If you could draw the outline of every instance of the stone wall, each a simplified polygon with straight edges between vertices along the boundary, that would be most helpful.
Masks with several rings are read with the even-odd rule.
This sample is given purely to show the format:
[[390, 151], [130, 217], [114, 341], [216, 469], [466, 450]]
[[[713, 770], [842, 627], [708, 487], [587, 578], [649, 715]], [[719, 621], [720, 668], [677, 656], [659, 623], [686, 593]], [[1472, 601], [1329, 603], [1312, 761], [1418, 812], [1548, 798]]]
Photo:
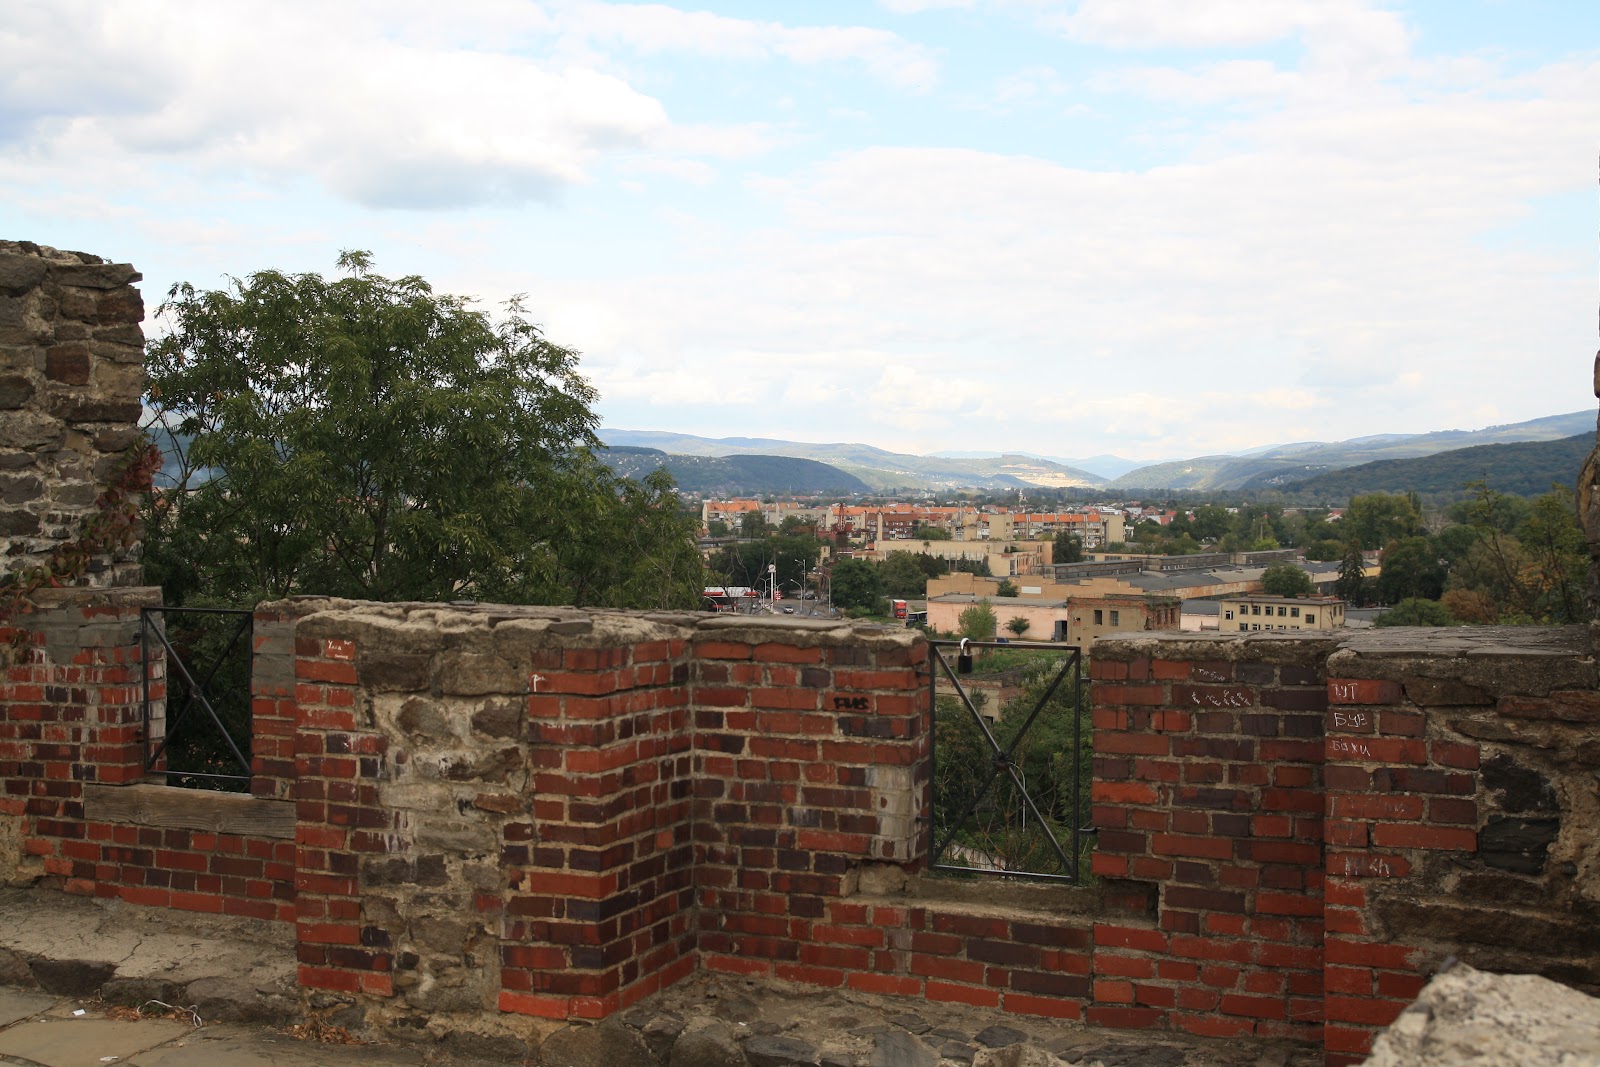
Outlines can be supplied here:
[[1447, 957], [1600, 989], [1600, 747], [1596, 665], [1582, 628], [1403, 630], [1347, 634], [1124, 635], [1094, 645], [1093, 889], [926, 878], [930, 700], [926, 645], [914, 631], [797, 620], [485, 606], [377, 605], [309, 598], [262, 605], [256, 614], [251, 796], [171, 790], [144, 778], [137, 616], [153, 590], [69, 590], [19, 622], [26, 657], [0, 681], [0, 845], [17, 873], [75, 893], [293, 922], [306, 1001], [390, 1036], [472, 1032], [518, 1040], [551, 1021], [607, 1018], [698, 968], [1120, 1027], [1324, 1043], [1332, 1063], [1354, 1062]]
[[[138, 425], [146, 378], [143, 365], [142, 298], [132, 284], [141, 277], [130, 265], [109, 263], [86, 253], [66, 252], [28, 242], [0, 241], [0, 573], [43, 562], [57, 545], [75, 539], [124, 452], [139, 439]], [[140, 572], [131, 552], [91, 562], [88, 585], [136, 584]]]

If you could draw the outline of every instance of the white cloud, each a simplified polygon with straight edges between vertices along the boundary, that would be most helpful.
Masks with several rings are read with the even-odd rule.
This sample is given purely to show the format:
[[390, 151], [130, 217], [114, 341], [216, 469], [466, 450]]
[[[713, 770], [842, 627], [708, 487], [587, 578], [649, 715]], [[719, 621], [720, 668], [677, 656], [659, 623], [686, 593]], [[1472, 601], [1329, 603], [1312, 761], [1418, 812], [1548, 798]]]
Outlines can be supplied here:
[[424, 208], [547, 200], [586, 180], [606, 156], [651, 154], [666, 157], [655, 165], [685, 173], [695, 165], [682, 156], [747, 156], [770, 148], [774, 134], [759, 126], [675, 125], [658, 99], [639, 91], [591, 50], [595, 45], [802, 63], [855, 62], [892, 85], [920, 88], [932, 83], [937, 67], [930, 53], [884, 31], [855, 27], [794, 27], [639, 5], [582, 4], [545, 9], [495, 0], [466, 0], [445, 17], [436, 5], [239, 0], [222, 5], [189, 0], [132, 0], [114, 5], [66, 0], [15, 9], [0, 37], [0, 136], [14, 165], [65, 166], [78, 159], [175, 158], [217, 180], [246, 175], [285, 184], [309, 178], [339, 195], [366, 206]]
[[1349, 53], [1404, 51], [1408, 35], [1402, 19], [1392, 12], [1374, 8], [1367, 0], [1080, 0], [1071, 11], [1046, 16], [1045, 22], [1080, 42], [1121, 48], [1258, 46], [1303, 34], [1308, 45], [1323, 50], [1330, 58]]

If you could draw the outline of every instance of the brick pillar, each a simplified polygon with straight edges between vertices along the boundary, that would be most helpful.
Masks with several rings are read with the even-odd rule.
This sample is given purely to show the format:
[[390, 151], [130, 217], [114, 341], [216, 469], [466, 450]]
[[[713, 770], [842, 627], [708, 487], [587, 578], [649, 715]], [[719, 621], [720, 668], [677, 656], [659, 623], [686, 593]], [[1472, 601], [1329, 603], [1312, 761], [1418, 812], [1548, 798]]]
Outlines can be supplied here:
[[505, 825], [502, 860], [509, 878], [501, 952], [501, 1010], [552, 1018], [603, 1018], [693, 971], [690, 782], [687, 640], [670, 639], [603, 647], [547, 649], [535, 653], [526, 704], [531, 721], [532, 812]]
[[268, 799], [290, 799], [295, 778], [295, 739], [297, 734], [295, 624], [303, 612], [296, 609], [301, 602], [284, 601], [259, 604], [252, 619], [251, 720], [251, 794]]
[[1155, 922], [1106, 922], [1095, 925], [1094, 1002], [1087, 1011], [1089, 1021], [1124, 1027], [1170, 1026], [1213, 1036], [1289, 1037], [1315, 1041], [1319, 1031], [1322, 972], [1322, 713], [1326, 700], [1321, 664], [1334, 641], [1310, 636], [1101, 639], [1095, 643], [1091, 667], [1095, 758], [1092, 822], [1101, 832], [1091, 868], [1115, 890], [1147, 882], [1158, 898]]
[[[139, 608], [159, 601], [159, 590], [143, 588], [111, 590], [68, 589], [39, 591], [34, 611], [18, 616], [0, 631], [0, 650], [8, 660], [0, 685], [0, 777], [4, 790], [0, 811], [13, 822], [0, 850], [11, 877], [43, 874], [69, 891], [92, 894], [101, 853], [85, 839], [83, 796], [87, 783], [124, 784], [142, 778], [145, 754]], [[151, 697], [161, 700], [165, 695], [157, 678]], [[3, 856], [7, 844], [19, 851]]]
[[895, 945], [883, 925], [858, 926], [858, 907], [839, 903], [863, 867], [877, 862], [914, 870], [926, 853], [926, 834], [915, 818], [925, 808], [929, 738], [925, 642], [905, 632], [857, 630], [841, 639], [835, 628], [763, 627], [734, 620], [703, 627], [695, 649], [695, 848], [702, 959], [711, 970], [772, 976], [827, 985], [853, 985], [899, 974], [899, 984], [916, 986], [906, 945]]
[[355, 642], [345, 639], [303, 635], [295, 640], [295, 702], [297, 713], [293, 796], [296, 802], [295, 909], [299, 985], [306, 988], [385, 996], [392, 996], [394, 963], [388, 931], [369, 923], [363, 909], [363, 860], [388, 852], [396, 816], [379, 802], [378, 783], [387, 776], [387, 739], [359, 724]]
[[1356, 1063], [1366, 1056], [1376, 1032], [1394, 1021], [1427, 982], [1422, 969], [1433, 962], [1426, 951], [1388, 936], [1371, 910], [1373, 882], [1403, 883], [1421, 874], [1426, 857], [1441, 851], [1471, 854], [1477, 849], [1479, 746], [1430, 736], [1426, 715], [1396, 681], [1351, 676], [1352, 656], [1341, 656], [1341, 677], [1329, 677], [1326, 725], [1327, 861], [1325, 970], [1328, 1064]]

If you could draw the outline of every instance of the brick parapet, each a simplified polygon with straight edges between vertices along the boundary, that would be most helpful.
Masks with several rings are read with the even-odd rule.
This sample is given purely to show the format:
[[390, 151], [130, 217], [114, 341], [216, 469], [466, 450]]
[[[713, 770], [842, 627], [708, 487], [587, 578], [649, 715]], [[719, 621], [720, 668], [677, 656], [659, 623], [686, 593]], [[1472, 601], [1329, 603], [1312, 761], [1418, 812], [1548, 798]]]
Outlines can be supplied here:
[[1571, 786], [1583, 766], [1600, 766], [1600, 744], [1585, 752], [1600, 714], [1594, 662], [1582, 629], [1551, 630], [1482, 628], [1354, 637], [1329, 658], [1327, 764], [1326, 1046], [1330, 1063], [1355, 1063], [1365, 1056], [1377, 1031], [1395, 1019], [1443, 960], [1453, 955], [1481, 967], [1541, 972], [1588, 989], [1600, 986], [1592, 922], [1600, 888], [1575, 861], [1593, 852], [1591, 833], [1600, 812]]
[[1337, 643], [1324, 636], [1273, 635], [1104, 638], [1094, 645], [1090, 672], [1095, 741], [1091, 820], [1099, 832], [1093, 872], [1116, 883], [1146, 884], [1157, 909], [1149, 923], [1097, 924], [1094, 964], [1097, 979], [1089, 1021], [1172, 1027], [1215, 1036], [1315, 1037], [1321, 1024], [1322, 960], [1323, 713], [1327, 699], [1323, 661]]
[[[699, 967], [1117, 1026], [1324, 1041], [1335, 1062], [1354, 1057], [1446, 954], [1597, 986], [1594, 773], [1600, 763], [1593, 659], [1563, 631], [1103, 638], [1092, 651], [1098, 901], [1062, 890], [1025, 899], [896, 888], [921, 867], [928, 796], [927, 646], [908, 631], [682, 615], [294, 600], [257, 610], [253, 800], [266, 810], [292, 794], [294, 840], [153, 824], [135, 804], [99, 818], [81, 802], [85, 788], [106, 789], [99, 764], [51, 778], [29, 736], [32, 672], [9, 676], [4, 736], [11, 826], [47, 820], [30, 870], [51, 859], [61, 886], [138, 902], [295, 920], [304, 986], [358, 1002], [373, 1025], [479, 1028], [530, 1015], [556, 1019], [604, 1017]], [[129, 647], [80, 617], [29, 637], [35, 649]], [[81, 705], [68, 685], [39, 704]]]

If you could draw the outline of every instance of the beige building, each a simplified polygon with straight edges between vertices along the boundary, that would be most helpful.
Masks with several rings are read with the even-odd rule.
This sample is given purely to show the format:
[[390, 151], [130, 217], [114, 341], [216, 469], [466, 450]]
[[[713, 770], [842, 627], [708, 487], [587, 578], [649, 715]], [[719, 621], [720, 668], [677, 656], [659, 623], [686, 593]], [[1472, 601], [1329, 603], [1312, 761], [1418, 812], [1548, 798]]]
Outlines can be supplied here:
[[1346, 601], [1334, 597], [1282, 597], [1263, 595], [1221, 599], [1218, 627], [1220, 632], [1331, 630], [1345, 626]]
[[[1116, 596], [1054, 600], [950, 593], [927, 600], [928, 626], [940, 633], [957, 633], [960, 627], [960, 615], [981, 599], [987, 599], [997, 618], [997, 636], [1032, 641], [1065, 641], [1085, 647], [1100, 635], [1119, 632], [1180, 629], [1180, 602], [1177, 598], [1157, 596]], [[1030, 625], [1019, 635], [1006, 627], [1013, 618], [1023, 618]]]

